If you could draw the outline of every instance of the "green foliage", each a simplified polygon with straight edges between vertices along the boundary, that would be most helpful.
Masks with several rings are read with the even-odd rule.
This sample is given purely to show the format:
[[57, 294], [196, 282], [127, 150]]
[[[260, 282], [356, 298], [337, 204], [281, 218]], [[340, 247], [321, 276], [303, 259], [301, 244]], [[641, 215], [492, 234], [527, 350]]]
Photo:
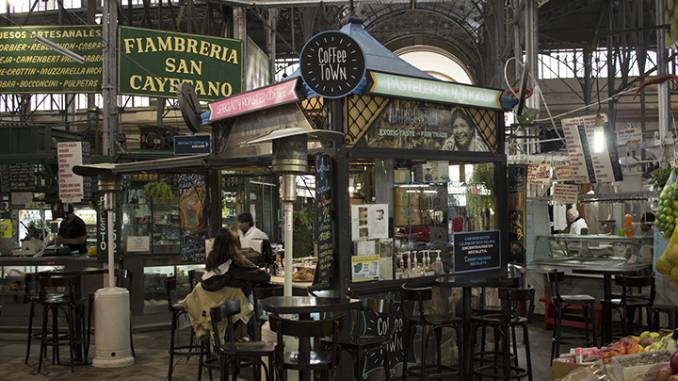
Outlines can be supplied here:
[[307, 207], [300, 210], [295, 211], [293, 217], [294, 221], [293, 226], [293, 257], [304, 257], [313, 255], [313, 246], [314, 242], [313, 231], [313, 213], [311, 207]]
[[650, 174], [650, 183], [655, 186], [656, 189], [662, 189], [665, 185], [671, 173], [671, 168], [655, 168]]
[[149, 183], [145, 185], [142, 191], [143, 196], [146, 201], [155, 204], [173, 204], [177, 203], [177, 197], [170, 185], [163, 181], [153, 183]]

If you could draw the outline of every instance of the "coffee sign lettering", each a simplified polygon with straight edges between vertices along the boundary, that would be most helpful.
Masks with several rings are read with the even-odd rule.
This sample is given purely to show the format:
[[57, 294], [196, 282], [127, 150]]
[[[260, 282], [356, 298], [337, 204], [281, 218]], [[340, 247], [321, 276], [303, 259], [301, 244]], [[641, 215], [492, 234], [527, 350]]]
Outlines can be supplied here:
[[328, 98], [338, 98], [350, 94], [358, 85], [365, 75], [366, 68], [364, 55], [358, 43], [351, 37], [341, 32], [332, 31], [318, 34], [309, 40], [302, 50], [300, 58], [301, 74], [303, 80], [310, 89], [322, 96]]

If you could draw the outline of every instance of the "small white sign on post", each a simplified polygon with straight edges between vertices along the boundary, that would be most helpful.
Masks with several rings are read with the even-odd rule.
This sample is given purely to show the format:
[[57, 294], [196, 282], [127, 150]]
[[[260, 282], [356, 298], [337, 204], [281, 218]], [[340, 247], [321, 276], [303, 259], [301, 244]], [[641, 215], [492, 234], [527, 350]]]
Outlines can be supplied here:
[[77, 165], [82, 165], [82, 142], [61, 142], [57, 144], [58, 162], [59, 198], [64, 203], [77, 203], [82, 201], [84, 195], [83, 178], [73, 173], [73, 167]]
[[642, 132], [640, 128], [629, 126], [629, 127], [616, 131], [617, 139], [617, 146], [622, 147], [628, 145], [638, 145], [642, 143]]
[[551, 170], [551, 165], [546, 163], [539, 164], [528, 164], [528, 174], [527, 178], [529, 184], [541, 184], [546, 185], [550, 184], [551, 180], [550, 172]]
[[576, 204], [577, 202], [579, 190], [579, 186], [570, 184], [562, 184], [558, 183], [554, 185], [553, 194], [553, 201], [560, 202], [566, 204]]
[[127, 252], [150, 252], [150, 236], [127, 236]]

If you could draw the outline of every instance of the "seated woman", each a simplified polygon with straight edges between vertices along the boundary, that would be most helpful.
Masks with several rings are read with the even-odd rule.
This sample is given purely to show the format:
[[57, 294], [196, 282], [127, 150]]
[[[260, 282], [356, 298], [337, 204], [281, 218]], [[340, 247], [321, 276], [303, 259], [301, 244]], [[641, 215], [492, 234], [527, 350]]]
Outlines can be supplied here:
[[231, 287], [240, 288], [246, 295], [250, 295], [253, 288], [259, 285], [270, 283], [270, 275], [259, 268], [241, 254], [238, 239], [235, 235], [225, 228], [220, 228], [216, 235], [213, 248], [206, 260], [206, 269], [209, 271], [202, 276], [202, 287], [208, 291], [215, 291], [225, 287]]
[[252, 305], [247, 297], [253, 288], [261, 284], [267, 284], [270, 279], [270, 275], [264, 271], [259, 269], [240, 254], [238, 238], [227, 229], [221, 228], [216, 235], [213, 247], [206, 260], [206, 267], [207, 271], [203, 276], [202, 280], [184, 300], [184, 308], [190, 317], [196, 336], [200, 337], [206, 335], [210, 329], [209, 312], [211, 308], [221, 305], [227, 300], [238, 299], [241, 303], [241, 314], [235, 317], [235, 322], [239, 321], [247, 325], [253, 313]]

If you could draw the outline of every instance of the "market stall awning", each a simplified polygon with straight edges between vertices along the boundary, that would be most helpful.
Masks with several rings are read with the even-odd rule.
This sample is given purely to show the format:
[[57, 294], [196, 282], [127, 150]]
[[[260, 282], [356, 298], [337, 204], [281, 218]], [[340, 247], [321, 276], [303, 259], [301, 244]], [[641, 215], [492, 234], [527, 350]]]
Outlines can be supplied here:
[[184, 168], [206, 168], [208, 165], [208, 159], [209, 155], [204, 155], [186, 156], [161, 159], [149, 160], [126, 163], [104, 163], [74, 166], [73, 172], [82, 176], [93, 176], [131, 173], [149, 171], [175, 171]]

